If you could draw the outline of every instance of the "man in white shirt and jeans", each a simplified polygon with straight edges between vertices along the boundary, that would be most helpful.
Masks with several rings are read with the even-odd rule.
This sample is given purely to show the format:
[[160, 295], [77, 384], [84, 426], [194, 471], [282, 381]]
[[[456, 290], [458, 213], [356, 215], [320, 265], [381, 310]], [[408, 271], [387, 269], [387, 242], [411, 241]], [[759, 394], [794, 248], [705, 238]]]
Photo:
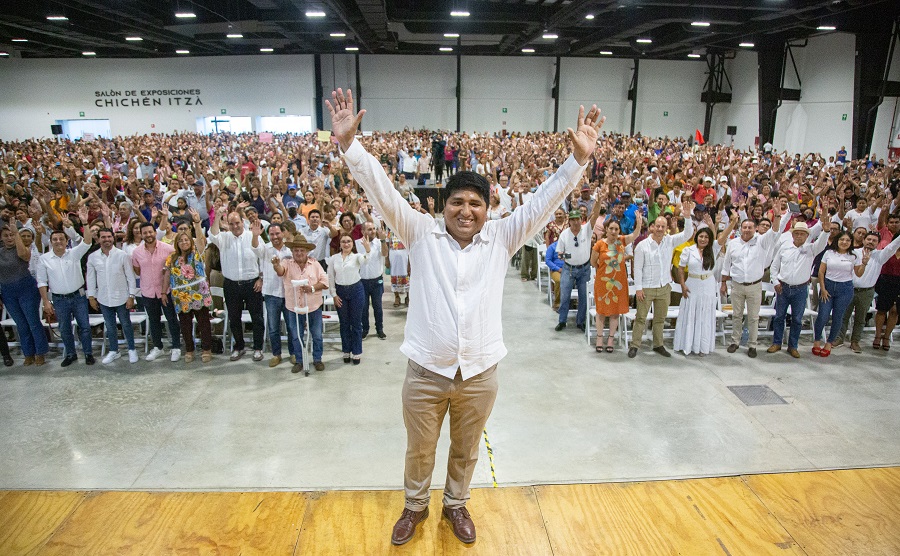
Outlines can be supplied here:
[[635, 247], [633, 265], [637, 310], [632, 332], [632, 339], [628, 353], [628, 358], [634, 358], [640, 348], [646, 325], [646, 318], [652, 303], [654, 313], [652, 323], [653, 351], [666, 357], [672, 356], [663, 346], [663, 326], [670, 302], [672, 278], [671, 273], [674, 249], [692, 237], [693, 231], [693, 221], [692, 217], [694, 202], [688, 198], [682, 204], [684, 219], [684, 230], [678, 234], [667, 236], [668, 222], [664, 216], [657, 217], [650, 227], [650, 236], [646, 238]]
[[560, 307], [558, 313], [558, 323], [554, 329], [559, 332], [566, 327], [572, 290], [577, 285], [578, 297], [578, 307], [576, 315], [576, 326], [584, 332], [588, 302], [586, 285], [590, 278], [591, 231], [587, 226], [583, 226], [581, 212], [573, 209], [569, 214], [569, 227], [562, 231], [557, 242], [556, 253], [564, 262], [560, 280]]
[[[732, 280], [732, 289], [731, 298], [733, 310], [733, 325], [732, 342], [727, 349], [730, 354], [737, 351], [745, 323], [749, 331], [748, 356], [754, 359], [757, 355], [757, 345], [759, 313], [762, 299], [761, 283], [768, 254], [777, 242], [782, 232], [780, 219], [783, 213], [783, 202], [775, 202], [774, 210], [775, 219], [770, 229], [760, 236], [756, 232], [756, 223], [748, 218], [742, 222], [740, 236], [729, 241], [722, 269], [721, 290], [723, 297], [727, 292], [727, 281]], [[744, 324], [744, 312], [746, 308], [748, 319]]]
[[99, 233], [100, 250], [94, 252], [88, 257], [87, 268], [87, 290], [89, 303], [93, 309], [100, 310], [104, 318], [109, 351], [101, 362], [108, 365], [119, 358], [116, 318], [122, 327], [123, 333], [128, 347], [129, 363], [138, 363], [138, 356], [135, 346], [133, 329], [129, 312], [134, 307], [137, 291], [135, 275], [130, 256], [114, 246], [115, 236], [110, 229], [101, 229]]
[[[388, 246], [382, 231], [377, 232], [374, 222], [366, 222], [363, 226], [363, 233], [369, 242], [372, 254], [360, 268], [359, 272], [363, 286], [365, 299], [362, 321], [362, 339], [366, 338], [369, 331], [369, 309], [370, 303], [372, 308], [376, 333], [379, 339], [387, 339], [383, 329], [383, 315], [382, 300], [384, 292], [384, 266], [385, 258], [388, 254]], [[355, 241], [357, 252], [365, 253], [364, 242], [360, 239]]]
[[[403, 390], [403, 415], [408, 434], [404, 482], [406, 498], [405, 508], [393, 529], [392, 544], [404, 544], [413, 537], [417, 524], [428, 516], [429, 490], [438, 439], [444, 417], [449, 409], [451, 442], [442, 513], [450, 522], [455, 536], [465, 543], [475, 542], [475, 526], [466, 508], [471, 480], [477, 460], [480, 438], [497, 394], [496, 364], [508, 353], [503, 343], [500, 306], [505, 278], [512, 255], [532, 236], [542, 228], [578, 182], [597, 143], [599, 129], [603, 122], [595, 105], [585, 117], [583, 106], [579, 114], [577, 131], [568, 130], [574, 153], [538, 191], [533, 199], [504, 220], [486, 221], [490, 187], [486, 179], [472, 172], [459, 172], [446, 183], [447, 196], [443, 221], [415, 211], [394, 188], [377, 159], [366, 152], [354, 137], [365, 110], [354, 113], [352, 94], [338, 89], [326, 103], [332, 116], [332, 128], [354, 178], [362, 185], [375, 209], [409, 249], [411, 264], [418, 278], [411, 283], [411, 300], [401, 352], [409, 358]], [[493, 305], [485, 310], [488, 299]]]
[[[91, 333], [89, 322], [88, 302], [85, 293], [85, 283], [80, 262], [92, 245], [93, 236], [90, 226], [84, 226], [84, 240], [71, 249], [67, 249], [68, 237], [63, 231], [53, 231], [50, 237], [51, 251], [42, 255], [37, 270], [37, 283], [43, 302], [45, 313], [58, 316], [59, 329], [65, 348], [65, 357], [60, 365], [66, 368], [77, 360], [74, 336], [71, 322], [74, 316], [78, 327], [86, 364], [91, 365], [95, 362], [92, 352]], [[78, 212], [82, 222], [87, 222], [87, 207], [82, 207]]]
[[788, 342], [788, 354], [795, 358], [799, 358], [798, 344], [802, 325], [802, 321], [808, 299], [808, 288], [814, 258], [827, 247], [832, 223], [825, 217], [821, 222], [822, 230], [815, 243], [809, 243], [810, 230], [805, 222], [796, 222], [791, 231], [793, 243], [780, 246], [772, 264], [770, 275], [776, 291], [773, 344], [768, 348], [767, 353], [775, 353], [781, 350], [783, 340], [787, 309], [791, 309], [791, 326]]

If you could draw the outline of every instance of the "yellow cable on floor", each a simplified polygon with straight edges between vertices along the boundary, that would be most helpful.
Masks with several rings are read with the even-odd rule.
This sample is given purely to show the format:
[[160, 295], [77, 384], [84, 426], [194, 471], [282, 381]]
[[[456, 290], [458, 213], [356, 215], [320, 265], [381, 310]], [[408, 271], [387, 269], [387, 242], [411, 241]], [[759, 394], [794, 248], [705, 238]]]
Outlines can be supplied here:
[[493, 452], [489, 441], [487, 432], [486, 427], [483, 432], [484, 439], [488, 455], [493, 483], [493, 487], [497, 489], [498, 485], [496, 478], [494, 464], [493, 456]]

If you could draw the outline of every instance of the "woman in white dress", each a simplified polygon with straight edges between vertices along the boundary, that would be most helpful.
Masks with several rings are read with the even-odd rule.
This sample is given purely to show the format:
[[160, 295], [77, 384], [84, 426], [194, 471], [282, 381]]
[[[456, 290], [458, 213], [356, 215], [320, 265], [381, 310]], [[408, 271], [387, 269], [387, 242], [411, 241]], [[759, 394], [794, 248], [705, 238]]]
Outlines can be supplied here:
[[686, 355], [695, 353], [702, 357], [713, 351], [715, 345], [716, 323], [716, 311], [718, 303], [718, 277], [725, 243], [738, 219], [733, 216], [728, 226], [720, 235], [717, 242], [712, 227], [701, 228], [694, 235], [693, 244], [682, 251], [678, 269], [678, 280], [682, 289], [682, 297], [675, 329], [674, 349], [682, 352]]

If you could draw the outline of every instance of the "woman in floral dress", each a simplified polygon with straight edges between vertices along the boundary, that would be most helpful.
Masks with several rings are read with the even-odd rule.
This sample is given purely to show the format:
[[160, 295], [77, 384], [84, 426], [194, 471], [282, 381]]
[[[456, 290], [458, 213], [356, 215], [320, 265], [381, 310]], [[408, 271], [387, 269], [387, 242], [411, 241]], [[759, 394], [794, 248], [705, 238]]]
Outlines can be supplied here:
[[210, 312], [212, 301], [202, 255], [206, 245], [205, 239], [198, 216], [194, 215], [194, 229], [197, 240], [188, 232], [178, 232], [175, 241], [175, 251], [170, 255], [167, 264], [172, 297], [179, 317], [180, 328], [186, 351], [185, 360], [188, 364], [194, 360], [195, 343], [193, 333], [193, 320], [197, 320], [202, 352], [202, 362], [209, 362], [212, 357], [212, 337], [210, 319]]
[[[629, 299], [628, 278], [625, 261], [625, 249], [638, 235], [642, 225], [640, 213], [636, 213], [635, 232], [622, 237], [619, 222], [611, 219], [606, 223], [604, 238], [597, 241], [592, 248], [591, 263], [596, 269], [594, 288], [597, 337], [595, 351], [610, 353], [614, 351], [613, 345], [620, 316], [629, 311]], [[608, 336], [603, 335], [606, 318], [609, 318]]]

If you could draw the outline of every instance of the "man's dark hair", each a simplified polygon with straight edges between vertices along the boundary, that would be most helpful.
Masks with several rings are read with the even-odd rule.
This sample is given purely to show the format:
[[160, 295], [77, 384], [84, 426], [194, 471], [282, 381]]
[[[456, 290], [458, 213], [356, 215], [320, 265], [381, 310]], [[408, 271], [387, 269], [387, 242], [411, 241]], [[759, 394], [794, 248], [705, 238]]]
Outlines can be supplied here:
[[272, 223], [268, 226], [267, 230], [270, 231], [276, 228], [281, 231], [283, 231], [283, 228], [281, 224], [277, 223]]
[[60, 230], [56, 229], [58, 230], [53, 230], [50, 235], [50, 239], [52, 240], [53, 236], [58, 234], [62, 234], [68, 241], [68, 237], [67, 234], [62, 230]]
[[99, 239], [99, 235], [105, 232], [107, 232], [111, 234], [115, 239], [115, 234], [112, 229], [103, 227], [105, 228], [100, 228], [98, 231], [98, 237]]
[[871, 231], [868, 231], [865, 237], [873, 236], [874, 237], [880, 241], [881, 239], [881, 237], [879, 233]]
[[457, 190], [470, 189], [475, 191], [482, 197], [486, 204], [489, 204], [490, 186], [486, 178], [472, 171], [459, 171], [448, 179], [445, 187], [448, 198], [454, 194]]
[[318, 209], [311, 209], [307, 214], [307, 218], [314, 213], [318, 214], [321, 218], [322, 215], [320, 210]]
[[147, 228], [145, 227], [150, 227], [154, 229], [155, 231], [155, 227], [152, 223], [148, 222], [143, 222], [140, 227], [140, 231], [143, 232], [143, 229]]

